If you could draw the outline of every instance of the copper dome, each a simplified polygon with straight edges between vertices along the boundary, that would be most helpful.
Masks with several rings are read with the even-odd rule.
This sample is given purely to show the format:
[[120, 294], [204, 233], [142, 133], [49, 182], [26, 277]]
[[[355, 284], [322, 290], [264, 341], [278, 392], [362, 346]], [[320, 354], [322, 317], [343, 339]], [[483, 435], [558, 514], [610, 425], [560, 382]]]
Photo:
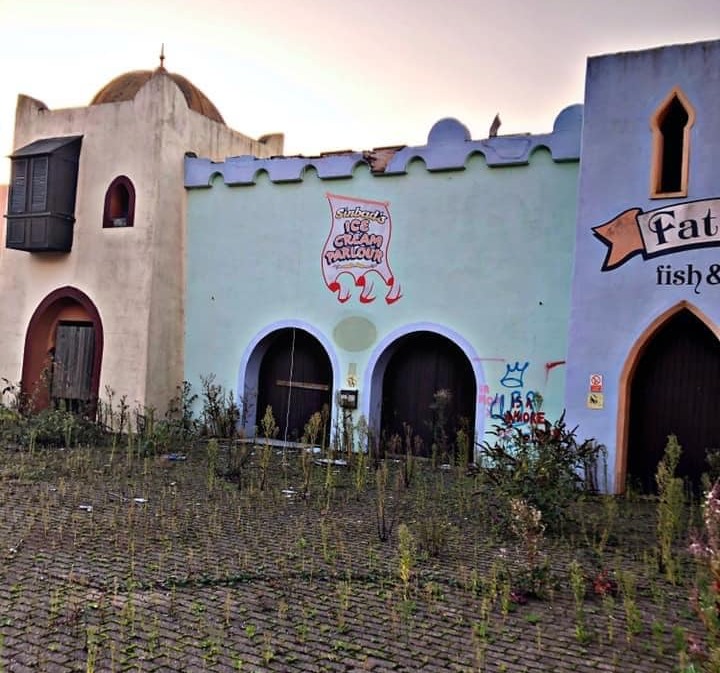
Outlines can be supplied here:
[[195, 111], [214, 121], [225, 124], [223, 118], [213, 103], [194, 85], [184, 77], [176, 73], [168, 72], [164, 67], [160, 67], [155, 70], [140, 70], [127, 72], [113, 79], [94, 96], [90, 105], [113, 103], [132, 100], [141, 88], [153, 77], [157, 75], [165, 75], [171, 78], [180, 89], [183, 94], [190, 109]]

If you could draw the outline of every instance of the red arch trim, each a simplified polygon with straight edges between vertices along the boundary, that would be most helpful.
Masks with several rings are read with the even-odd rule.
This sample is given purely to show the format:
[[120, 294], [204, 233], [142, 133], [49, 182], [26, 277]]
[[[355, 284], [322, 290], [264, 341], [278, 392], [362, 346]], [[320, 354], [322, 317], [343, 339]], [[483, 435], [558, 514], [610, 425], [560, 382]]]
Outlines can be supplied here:
[[48, 311], [61, 301], [69, 301], [77, 303], [87, 315], [94, 328], [95, 345], [91, 376], [91, 385], [94, 399], [98, 399], [101, 365], [104, 346], [104, 334], [100, 314], [92, 300], [83, 292], [71, 286], [66, 286], [52, 291], [40, 302], [29, 321], [24, 344], [21, 390], [24, 400], [28, 400], [30, 388], [36, 382], [28, 380], [32, 377], [31, 370], [32, 361], [29, 356], [33, 340], [41, 337], [42, 321]]

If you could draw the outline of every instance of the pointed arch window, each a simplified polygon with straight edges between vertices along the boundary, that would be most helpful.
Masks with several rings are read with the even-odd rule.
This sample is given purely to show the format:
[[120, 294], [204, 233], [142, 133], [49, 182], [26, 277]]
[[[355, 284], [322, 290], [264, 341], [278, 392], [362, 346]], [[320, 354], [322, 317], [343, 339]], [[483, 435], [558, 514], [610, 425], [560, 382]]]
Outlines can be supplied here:
[[115, 178], [109, 186], [105, 196], [105, 200], [103, 218], [103, 228], [131, 227], [134, 225], [135, 195], [135, 190], [131, 181], [126, 176], [122, 175]]
[[695, 115], [693, 108], [682, 91], [676, 88], [672, 90], [658, 108], [650, 122], [653, 136], [653, 151], [650, 198], [687, 197], [688, 185], [690, 143], [690, 131], [694, 123]]

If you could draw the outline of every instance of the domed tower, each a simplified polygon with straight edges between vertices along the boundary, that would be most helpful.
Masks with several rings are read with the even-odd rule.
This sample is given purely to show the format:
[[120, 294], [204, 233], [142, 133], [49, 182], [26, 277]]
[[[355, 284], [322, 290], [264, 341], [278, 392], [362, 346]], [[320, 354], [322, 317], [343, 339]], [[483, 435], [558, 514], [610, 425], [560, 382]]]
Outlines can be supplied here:
[[93, 105], [122, 102], [134, 99], [137, 94], [144, 85], [155, 76], [167, 76], [178, 86], [186, 101], [188, 108], [197, 112], [208, 118], [221, 124], [225, 123], [220, 113], [213, 103], [196, 86], [183, 76], [176, 73], [170, 73], [162, 65], [155, 70], [141, 70], [124, 73], [113, 79], [94, 96], [90, 104]]
[[22, 391], [36, 408], [62, 403], [77, 409], [92, 404], [109, 389], [132, 405], [164, 410], [183, 379], [183, 317], [185, 297], [185, 197], [183, 167], [186, 152], [219, 159], [235, 155], [271, 156], [282, 153], [283, 137], [278, 133], [256, 141], [227, 127], [217, 107], [188, 79], [165, 69], [162, 63], [157, 69], [127, 72], [113, 79], [95, 95], [89, 106], [52, 111], [38, 100], [20, 94], [17, 105], [11, 183], [8, 197], [6, 239], [0, 253], [0, 376], [22, 381]]

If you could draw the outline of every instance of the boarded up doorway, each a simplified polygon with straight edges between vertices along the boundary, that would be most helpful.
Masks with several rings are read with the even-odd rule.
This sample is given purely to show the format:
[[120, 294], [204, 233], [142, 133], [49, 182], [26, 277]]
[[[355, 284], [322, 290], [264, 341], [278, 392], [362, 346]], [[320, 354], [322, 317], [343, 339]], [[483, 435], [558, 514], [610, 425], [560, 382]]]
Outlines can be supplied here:
[[78, 322], [60, 322], [56, 329], [51, 388], [51, 398], [54, 406], [77, 412], [84, 411], [93, 396], [92, 383], [92, 371], [94, 356], [94, 329], [92, 323]]
[[[397, 434], [404, 438], [406, 424], [412, 428], [412, 435], [419, 437], [422, 443], [417, 453], [427, 456], [431, 455], [433, 443], [437, 441], [441, 423], [449, 444], [454, 444], [457, 430], [463, 428], [469, 435], [469, 457], [472, 457], [476, 390], [475, 379], [471, 364], [464, 352], [448, 338], [432, 332], [422, 331], [403, 336], [393, 345], [394, 351], [389, 360], [384, 374], [381, 422], [381, 434], [385, 440]], [[441, 391], [447, 391], [449, 395], [440, 399], [435, 396]], [[438, 402], [445, 407], [440, 411]]]
[[658, 462], [662, 457], [668, 435], [675, 434], [683, 448], [677, 473], [698, 486], [702, 472], [707, 471], [706, 453], [710, 448], [720, 449], [720, 423], [718, 419], [720, 396], [720, 342], [705, 324], [690, 311], [683, 309], [669, 318], [650, 338], [639, 358], [631, 382], [630, 395], [627, 469], [631, 484], [639, 485], [644, 491], [655, 491], [655, 474]]
[[102, 323], [96, 307], [86, 294], [72, 287], [63, 287], [49, 294], [37, 307], [28, 325], [25, 341], [21, 386], [23, 406], [28, 410], [37, 411], [62, 404], [67, 408], [93, 415], [97, 402], [104, 340]]
[[327, 353], [319, 341], [309, 333], [299, 328], [288, 328], [277, 331], [269, 337], [269, 344], [260, 365], [256, 423], [259, 435], [262, 435], [262, 420], [268, 406], [272, 407], [275, 423], [279, 428], [278, 439], [290, 441], [302, 441], [305, 426], [313, 413], [322, 412], [323, 406], [328, 408], [326, 432], [329, 432], [330, 422], [329, 414], [332, 392], [332, 369]]

